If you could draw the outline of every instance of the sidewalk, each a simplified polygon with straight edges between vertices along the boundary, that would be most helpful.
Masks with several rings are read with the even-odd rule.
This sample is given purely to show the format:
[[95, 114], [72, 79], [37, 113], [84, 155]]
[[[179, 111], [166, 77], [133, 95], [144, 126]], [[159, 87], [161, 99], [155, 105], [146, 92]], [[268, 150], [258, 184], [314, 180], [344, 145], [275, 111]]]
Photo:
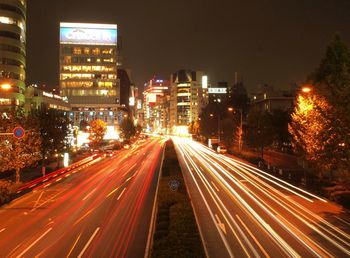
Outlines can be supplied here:
[[[270, 150], [264, 150], [263, 157], [266, 163], [266, 165], [269, 164], [270, 166], [289, 170], [294, 169], [299, 170], [303, 168], [298, 164], [298, 159], [296, 156], [288, 154]], [[251, 158], [261, 158], [261, 152], [246, 148], [241, 151], [242, 155], [247, 156]], [[237, 151], [237, 149], [233, 149], [233, 153], [241, 153]]]
[[256, 165], [260, 168], [269, 173], [280, 178], [288, 181], [295, 184], [300, 185], [306, 183], [302, 180], [305, 176], [306, 171], [298, 164], [298, 158], [292, 155], [270, 150], [264, 150], [263, 159], [264, 157], [264, 165], [261, 161], [261, 152], [246, 148], [244, 148], [240, 153], [236, 148], [232, 149], [232, 147], [230, 150], [233, 155], [252, 163]]
[[[42, 167], [40, 161], [39, 162], [36, 168], [26, 168], [21, 171], [21, 183], [24, 183], [29, 182], [37, 178], [42, 176]], [[57, 166], [57, 161], [53, 161], [47, 164], [46, 165], [46, 175], [58, 169], [63, 167], [63, 159], [61, 158], [59, 162], [59, 166]], [[0, 176], [0, 180], [4, 180], [15, 181], [15, 173], [6, 172], [5, 174], [1, 175]], [[76, 155], [71, 158], [70, 163], [73, 163], [91, 154], [88, 152]]]

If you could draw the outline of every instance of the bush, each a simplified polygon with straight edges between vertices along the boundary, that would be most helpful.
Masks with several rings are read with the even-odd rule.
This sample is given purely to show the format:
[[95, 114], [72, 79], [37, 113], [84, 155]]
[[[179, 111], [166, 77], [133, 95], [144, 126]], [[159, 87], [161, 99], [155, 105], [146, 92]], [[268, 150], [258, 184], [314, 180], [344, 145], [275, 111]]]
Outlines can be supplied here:
[[0, 180], [0, 205], [2, 205], [9, 202], [13, 199], [16, 192], [19, 186], [9, 181], [4, 180]]
[[[159, 185], [157, 200], [158, 209], [157, 214], [155, 232], [153, 238], [153, 243], [151, 257], [165, 257], [169, 258], [174, 257], [205, 257], [203, 246], [199, 235], [196, 222], [190, 201], [188, 197], [186, 189], [184, 185], [184, 181], [175, 150], [172, 141], [168, 141], [166, 145], [164, 160], [162, 170], [162, 176]], [[177, 180], [180, 184], [177, 190], [174, 191], [170, 189], [169, 182], [172, 180]]]

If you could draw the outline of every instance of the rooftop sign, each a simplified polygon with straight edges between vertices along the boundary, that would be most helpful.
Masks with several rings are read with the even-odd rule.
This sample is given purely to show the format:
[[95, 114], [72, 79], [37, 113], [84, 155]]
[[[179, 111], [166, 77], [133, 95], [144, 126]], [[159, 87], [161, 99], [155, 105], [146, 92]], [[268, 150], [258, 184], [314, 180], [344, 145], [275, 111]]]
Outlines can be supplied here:
[[60, 23], [60, 44], [75, 44], [98, 45], [117, 45], [117, 25], [109, 24], [100, 24], [78, 23]]

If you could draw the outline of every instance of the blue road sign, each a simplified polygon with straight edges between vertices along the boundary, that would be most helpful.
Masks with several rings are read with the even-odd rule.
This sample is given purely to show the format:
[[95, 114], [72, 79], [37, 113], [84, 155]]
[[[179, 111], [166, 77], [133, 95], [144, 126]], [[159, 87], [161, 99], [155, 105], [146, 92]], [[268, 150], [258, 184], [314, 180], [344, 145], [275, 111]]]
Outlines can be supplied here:
[[18, 139], [23, 138], [25, 135], [25, 130], [21, 127], [17, 127], [15, 128], [14, 128], [13, 132], [13, 136]]

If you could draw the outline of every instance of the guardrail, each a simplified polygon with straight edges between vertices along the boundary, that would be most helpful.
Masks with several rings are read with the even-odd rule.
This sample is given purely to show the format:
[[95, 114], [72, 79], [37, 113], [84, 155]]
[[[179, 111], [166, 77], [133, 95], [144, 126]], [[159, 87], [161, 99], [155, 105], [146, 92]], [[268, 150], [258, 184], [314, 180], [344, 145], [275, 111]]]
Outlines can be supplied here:
[[92, 155], [70, 165], [70, 166], [56, 170], [44, 176], [35, 179], [27, 183], [22, 186], [17, 190], [17, 194], [21, 193], [24, 191], [29, 191], [36, 186], [37, 186], [46, 182], [60, 175], [64, 174], [84, 165], [85, 165], [92, 161], [101, 156], [102, 155], [94, 154]]

